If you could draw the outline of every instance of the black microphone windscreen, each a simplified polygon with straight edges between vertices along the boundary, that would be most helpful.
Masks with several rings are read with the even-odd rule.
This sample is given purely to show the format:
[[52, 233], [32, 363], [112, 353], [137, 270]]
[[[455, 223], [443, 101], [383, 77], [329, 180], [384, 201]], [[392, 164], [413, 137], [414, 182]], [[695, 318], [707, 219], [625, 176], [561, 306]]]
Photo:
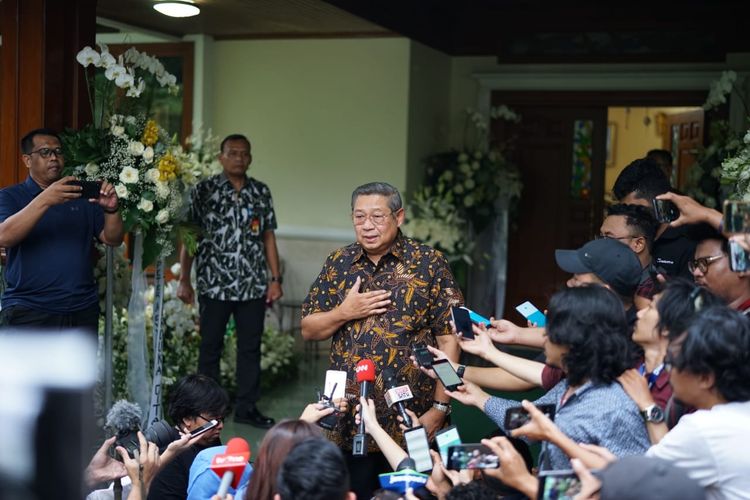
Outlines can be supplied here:
[[111, 429], [115, 432], [118, 433], [140, 429], [142, 414], [139, 405], [130, 402], [126, 400], [118, 400], [112, 407], [107, 414], [106, 427]]

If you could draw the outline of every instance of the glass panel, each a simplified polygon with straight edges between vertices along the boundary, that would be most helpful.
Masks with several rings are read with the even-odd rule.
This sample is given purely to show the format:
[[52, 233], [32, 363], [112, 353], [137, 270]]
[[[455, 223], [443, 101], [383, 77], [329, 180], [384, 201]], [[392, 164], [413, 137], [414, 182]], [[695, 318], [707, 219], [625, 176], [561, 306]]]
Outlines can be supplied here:
[[679, 154], [680, 132], [680, 124], [674, 124], [671, 128], [671, 152], [673, 160], [673, 165], [672, 170], [670, 176], [670, 181], [672, 186], [678, 186], [678, 177], [679, 169], [675, 167], [679, 164]]
[[573, 148], [572, 169], [571, 177], [570, 192], [572, 199], [588, 199], [591, 189], [591, 175], [593, 151], [593, 120], [574, 120]]

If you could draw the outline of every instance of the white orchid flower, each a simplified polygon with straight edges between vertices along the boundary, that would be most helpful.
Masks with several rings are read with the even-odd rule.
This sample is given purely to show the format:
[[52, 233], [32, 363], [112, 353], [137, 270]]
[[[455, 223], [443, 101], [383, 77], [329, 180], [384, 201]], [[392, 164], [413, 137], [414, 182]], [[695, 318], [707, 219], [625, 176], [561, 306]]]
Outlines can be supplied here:
[[131, 88], [134, 84], [134, 76], [129, 73], [119, 74], [115, 79], [116, 86], [120, 88], [127, 89]]
[[122, 65], [114, 64], [107, 67], [105, 71], [105, 76], [108, 80], [112, 81], [123, 75], [127, 74], [127, 70]]
[[102, 67], [106, 69], [116, 65], [117, 61], [109, 52], [102, 52], [100, 58], [99, 63], [96, 67]]
[[85, 68], [92, 64], [97, 67], [99, 63], [101, 58], [101, 57], [97, 51], [93, 49], [89, 46], [85, 46], [77, 55], [76, 60]]

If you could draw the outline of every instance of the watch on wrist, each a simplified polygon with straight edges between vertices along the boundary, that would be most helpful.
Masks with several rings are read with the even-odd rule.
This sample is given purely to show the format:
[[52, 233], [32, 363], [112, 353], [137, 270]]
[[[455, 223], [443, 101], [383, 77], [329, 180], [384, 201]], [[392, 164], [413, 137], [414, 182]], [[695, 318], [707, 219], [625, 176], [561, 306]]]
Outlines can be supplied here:
[[432, 408], [433, 408], [444, 413], [448, 416], [451, 412], [451, 408], [450, 403], [445, 403], [438, 401], [434, 400], [433, 403]]
[[463, 378], [466, 367], [465, 365], [459, 364], [457, 369], [456, 372], [459, 378]]
[[269, 282], [276, 282], [280, 284], [281, 285], [283, 280], [281, 276], [272, 276], [269, 278]]
[[664, 422], [665, 416], [663, 411], [657, 404], [652, 404], [647, 407], [643, 410], [640, 413], [645, 422], [660, 423]]

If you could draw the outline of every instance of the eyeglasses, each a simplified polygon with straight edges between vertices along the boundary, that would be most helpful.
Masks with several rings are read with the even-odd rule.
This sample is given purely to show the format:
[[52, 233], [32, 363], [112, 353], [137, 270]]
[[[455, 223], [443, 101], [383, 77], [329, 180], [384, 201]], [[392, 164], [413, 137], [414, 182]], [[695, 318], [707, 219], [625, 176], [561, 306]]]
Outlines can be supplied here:
[[216, 420], [220, 423], [223, 423], [225, 419], [225, 416], [219, 416], [211, 418], [208, 418], [202, 415], [198, 415], [198, 417], [206, 421], [206, 422], [210, 422], [212, 420]]
[[636, 238], [636, 236], [632, 236], [630, 235], [621, 237], [617, 237], [604, 234], [600, 234], [596, 236], [596, 239], [611, 239], [620, 241], [621, 240], [628, 239], [632, 239]]
[[696, 269], [700, 270], [701, 273], [705, 274], [711, 264], [726, 256], [723, 254], [719, 255], [699, 258], [691, 261], [688, 264], [688, 268], [691, 273], [695, 272]]
[[387, 214], [378, 213], [370, 214], [361, 213], [357, 212], [352, 214], [352, 218], [354, 225], [359, 226], [363, 225], [368, 219], [374, 224], [380, 226], [384, 224], [387, 218], [395, 212], [391, 212]]
[[45, 158], [49, 158], [53, 153], [57, 157], [61, 157], [65, 155], [61, 147], [53, 148], [55, 149], [45, 147], [31, 152], [27, 155], [39, 154], [40, 157]]

